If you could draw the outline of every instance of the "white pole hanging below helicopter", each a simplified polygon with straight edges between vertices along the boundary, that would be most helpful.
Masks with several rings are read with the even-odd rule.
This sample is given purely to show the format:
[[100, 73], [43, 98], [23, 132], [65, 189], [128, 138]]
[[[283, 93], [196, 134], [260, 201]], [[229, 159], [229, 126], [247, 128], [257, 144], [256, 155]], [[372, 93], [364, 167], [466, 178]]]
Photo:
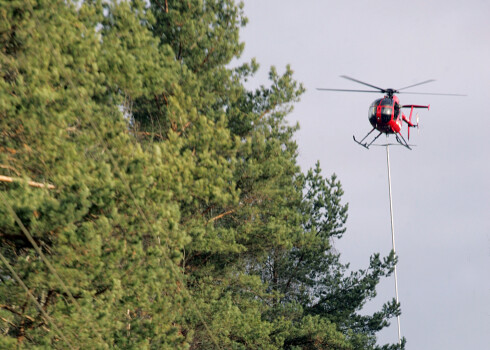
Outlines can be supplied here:
[[[391, 186], [391, 173], [390, 169], [389, 150], [389, 146], [387, 143], [386, 148], [387, 159], [388, 177], [389, 192], [390, 210], [391, 223], [392, 239], [392, 246], [393, 252], [396, 257], [395, 242], [394, 224], [393, 211], [392, 197]], [[395, 291], [396, 298], [396, 302], [399, 303], [398, 289], [397, 274], [396, 263], [394, 269]], [[398, 332], [398, 342], [401, 346], [401, 332], [400, 321], [400, 317], [398, 314], [397, 318]]]

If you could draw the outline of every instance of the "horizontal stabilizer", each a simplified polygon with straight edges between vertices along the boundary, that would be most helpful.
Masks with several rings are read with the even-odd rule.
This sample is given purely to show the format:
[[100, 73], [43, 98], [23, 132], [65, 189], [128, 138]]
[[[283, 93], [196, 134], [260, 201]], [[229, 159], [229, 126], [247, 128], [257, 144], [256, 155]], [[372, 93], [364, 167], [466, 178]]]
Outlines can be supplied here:
[[430, 105], [402, 105], [401, 108], [425, 108], [429, 109]]

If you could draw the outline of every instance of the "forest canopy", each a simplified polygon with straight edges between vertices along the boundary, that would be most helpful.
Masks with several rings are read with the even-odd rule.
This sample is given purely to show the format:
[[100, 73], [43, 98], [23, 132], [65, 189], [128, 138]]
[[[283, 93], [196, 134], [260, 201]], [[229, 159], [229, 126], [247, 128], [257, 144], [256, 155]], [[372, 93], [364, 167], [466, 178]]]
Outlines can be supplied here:
[[242, 4], [231, 0], [105, 0], [0, 0], [0, 334], [0, 348], [42, 349], [401, 349], [398, 344], [377, 345], [376, 336], [401, 309], [394, 300], [387, 301], [379, 311], [369, 315], [361, 312], [365, 303], [375, 297], [378, 281], [394, 272], [395, 254], [384, 257], [374, 253], [364, 269], [352, 271], [331, 244], [345, 235], [348, 205], [342, 201], [343, 189], [335, 174], [324, 178], [319, 164], [303, 173], [297, 163], [298, 147], [293, 137], [299, 126], [288, 124], [287, 116], [304, 91], [290, 67], [269, 69], [269, 85], [250, 90], [244, 85], [260, 69], [256, 60], [231, 66], [232, 59], [239, 59], [245, 44], [240, 41], [240, 30], [247, 22]]

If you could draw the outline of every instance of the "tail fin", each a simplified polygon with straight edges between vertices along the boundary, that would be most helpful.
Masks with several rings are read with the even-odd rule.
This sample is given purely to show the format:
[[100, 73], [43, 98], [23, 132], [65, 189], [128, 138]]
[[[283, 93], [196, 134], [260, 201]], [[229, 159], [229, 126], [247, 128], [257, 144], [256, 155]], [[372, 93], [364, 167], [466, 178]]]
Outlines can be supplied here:
[[415, 127], [419, 128], [419, 117], [417, 112], [416, 114], [416, 124], [413, 124], [411, 121], [414, 108], [425, 108], [429, 109], [430, 105], [425, 106], [419, 105], [405, 105], [401, 107], [404, 108], [411, 108], [409, 117], [408, 121], [404, 118], [408, 125], [408, 140], [410, 137], [410, 127]]
[[409, 123], [407, 123], [407, 125], [408, 133], [407, 131], [408, 137], [408, 141], [410, 138], [410, 128], [412, 124], [411, 121], [413, 111], [414, 107], [412, 104], [409, 117]]

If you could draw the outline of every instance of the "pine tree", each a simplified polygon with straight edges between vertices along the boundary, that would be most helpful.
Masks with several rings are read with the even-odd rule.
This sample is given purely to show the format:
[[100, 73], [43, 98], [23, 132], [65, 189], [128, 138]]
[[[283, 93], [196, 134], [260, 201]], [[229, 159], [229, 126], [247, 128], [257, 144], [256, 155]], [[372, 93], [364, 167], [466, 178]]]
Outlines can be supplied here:
[[[54, 184], [54, 190], [31, 188], [22, 181], [12, 184], [1, 183], [4, 200], [1, 207], [2, 252], [72, 344], [82, 344], [86, 348], [165, 346], [173, 347], [184, 340], [176, 321], [181, 312], [184, 296], [179, 285], [177, 262], [185, 236], [174, 224], [179, 208], [171, 203], [164, 205], [172, 195], [164, 186], [169, 177], [156, 184], [157, 177], [171, 176], [167, 163], [153, 162], [152, 155], [161, 152], [157, 147], [147, 154], [133, 142], [113, 91], [114, 79], [100, 69], [99, 62], [112, 48], [108, 41], [103, 48], [96, 27], [85, 27], [84, 23], [97, 22], [100, 12], [96, 5], [87, 4], [78, 9], [60, 0], [46, 3], [20, 4], [14, 3], [1, 4], [5, 17], [2, 39], [2, 64], [6, 73], [2, 80], [2, 169], [19, 178]], [[2, 266], [2, 316], [7, 323], [2, 340], [11, 345], [11, 336], [21, 344], [31, 343], [36, 346], [63, 347], [58, 336]], [[10, 213], [11, 207], [46, 255], [67, 288], [63, 287], [34, 250]]]
[[[358, 314], [365, 302], [374, 297], [378, 281], [392, 272], [394, 256], [373, 255], [367, 269], [350, 273], [331, 243], [344, 234], [348, 206], [341, 203], [342, 187], [335, 176], [324, 180], [319, 166], [304, 175], [297, 164], [297, 146], [293, 138], [298, 125], [288, 125], [286, 117], [305, 89], [294, 80], [290, 66], [280, 75], [273, 66], [270, 71], [270, 84], [249, 92], [243, 85], [259, 69], [255, 60], [232, 68], [229, 63], [244, 50], [238, 32], [246, 22], [242, 5], [229, 0], [82, 1], [0, 1], [0, 67], [0, 175], [14, 182], [0, 182], [0, 251], [43, 309], [39, 311], [5, 263], [0, 265], [0, 347], [37, 348], [150, 348], [317, 349], [376, 349], [376, 334], [400, 308], [392, 301], [370, 317]], [[32, 236], [38, 251], [28, 239]]]

